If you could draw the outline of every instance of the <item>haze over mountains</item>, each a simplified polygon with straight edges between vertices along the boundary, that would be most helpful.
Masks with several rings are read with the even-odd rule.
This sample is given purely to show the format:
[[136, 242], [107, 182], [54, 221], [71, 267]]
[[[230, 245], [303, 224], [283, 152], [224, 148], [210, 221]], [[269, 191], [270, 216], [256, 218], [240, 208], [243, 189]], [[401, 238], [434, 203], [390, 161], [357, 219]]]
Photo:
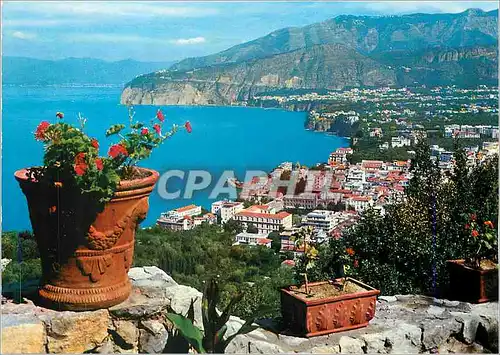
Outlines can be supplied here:
[[172, 64], [174, 62], [141, 62], [129, 59], [114, 62], [110, 62], [91, 58], [69, 58], [58, 60], [45, 60], [22, 57], [11, 57], [7, 56], [2, 58], [2, 80], [3, 84], [14, 85], [62, 85], [69, 84], [76, 85], [83, 84], [122, 85], [131, 80], [137, 75], [164, 68]]
[[439, 85], [475, 86], [479, 84], [496, 85], [498, 76], [498, 10], [486, 12], [475, 8], [456, 14], [419, 14], [379, 17], [342, 15], [326, 21], [298, 28], [286, 28], [275, 31], [265, 36], [230, 48], [218, 53], [202, 57], [185, 59], [166, 69], [140, 76], [128, 83], [122, 94], [121, 103], [146, 104], [227, 104], [236, 100], [246, 100], [256, 94], [284, 88], [297, 89], [340, 89], [348, 87]]

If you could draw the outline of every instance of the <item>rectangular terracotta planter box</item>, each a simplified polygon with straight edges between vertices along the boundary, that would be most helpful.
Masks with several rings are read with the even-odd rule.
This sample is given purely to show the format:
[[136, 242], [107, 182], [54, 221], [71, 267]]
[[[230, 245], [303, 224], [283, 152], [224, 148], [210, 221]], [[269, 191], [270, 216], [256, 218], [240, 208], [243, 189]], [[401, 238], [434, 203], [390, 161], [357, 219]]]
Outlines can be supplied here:
[[498, 300], [498, 269], [486, 270], [479, 270], [468, 267], [464, 265], [464, 260], [448, 260], [447, 263], [449, 275], [449, 299], [464, 301], [472, 303], [481, 303]]
[[[300, 296], [291, 291], [293, 286], [281, 290], [281, 305], [283, 320], [287, 328], [294, 334], [309, 337], [322, 335], [365, 327], [374, 316], [377, 296], [381, 292], [361, 282], [352, 278], [347, 278], [347, 280], [367, 290], [359, 292], [320, 299], [307, 300], [306, 296]], [[314, 293], [315, 286], [331, 283], [331, 281], [322, 281], [308, 284]], [[341, 281], [340, 278], [335, 281]]]

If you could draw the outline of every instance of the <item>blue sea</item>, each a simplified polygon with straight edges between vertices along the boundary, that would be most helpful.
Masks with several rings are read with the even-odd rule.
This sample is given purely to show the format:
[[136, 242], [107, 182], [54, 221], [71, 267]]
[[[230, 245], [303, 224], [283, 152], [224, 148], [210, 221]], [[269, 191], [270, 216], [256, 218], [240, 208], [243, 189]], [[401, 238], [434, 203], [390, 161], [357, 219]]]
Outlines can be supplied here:
[[[172, 169], [186, 170], [194, 169], [208, 171], [215, 177], [210, 186], [214, 187], [223, 170], [234, 170], [238, 178], [243, 179], [246, 169], [269, 171], [283, 161], [299, 162], [308, 165], [326, 161], [330, 152], [349, 143], [345, 139], [304, 130], [305, 113], [291, 112], [281, 110], [239, 107], [204, 107], [168, 106], [161, 107], [166, 117], [165, 127], [172, 124], [182, 124], [189, 119], [194, 130], [190, 135], [183, 129], [152, 153], [151, 157], [138, 165], [158, 170], [161, 174]], [[42, 164], [43, 152], [42, 144], [34, 140], [33, 133], [40, 121], [56, 122], [55, 114], [58, 110], [65, 114], [65, 120], [76, 124], [78, 112], [87, 118], [86, 132], [100, 141], [101, 154], [105, 155], [113, 140], [105, 138], [104, 132], [111, 124], [128, 122], [127, 108], [119, 104], [121, 89], [116, 87], [3, 87], [2, 128], [2, 231], [31, 229], [26, 201], [12, 174], [18, 169]], [[208, 209], [213, 201], [209, 199], [210, 188], [195, 193], [191, 199], [163, 200], [156, 189], [150, 197], [150, 209], [147, 219], [143, 222], [142, 227], [153, 225], [161, 212], [192, 203], [199, 204]], [[158, 106], [135, 106], [136, 118], [140, 121], [148, 121], [155, 116]], [[167, 190], [173, 191], [184, 186], [180, 179], [171, 178]], [[220, 198], [228, 197], [221, 194]]]

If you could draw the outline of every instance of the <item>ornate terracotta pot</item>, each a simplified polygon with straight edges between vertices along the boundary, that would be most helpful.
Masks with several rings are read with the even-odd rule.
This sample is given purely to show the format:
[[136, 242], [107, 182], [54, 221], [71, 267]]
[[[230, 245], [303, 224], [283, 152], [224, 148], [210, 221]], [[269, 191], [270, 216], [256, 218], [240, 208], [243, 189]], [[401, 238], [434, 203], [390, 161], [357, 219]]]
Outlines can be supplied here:
[[464, 265], [464, 260], [448, 260], [447, 264], [449, 275], [449, 298], [455, 300], [466, 301], [472, 303], [481, 303], [498, 300], [498, 269], [484, 270], [473, 269]]
[[158, 172], [152, 170], [140, 168], [146, 177], [134, 180], [121, 181], [114, 196], [103, 208], [99, 208], [92, 196], [84, 195], [69, 187], [49, 187], [28, 178], [26, 169], [19, 170], [14, 175], [27, 199], [31, 223], [41, 256], [43, 275], [39, 292], [40, 302], [47, 307], [63, 310], [92, 310], [109, 307], [125, 300], [130, 294], [131, 286], [127, 273], [132, 264], [136, 227], [145, 218], [148, 210], [148, 198], [159, 176]]
[[[365, 327], [374, 316], [377, 296], [381, 292], [353, 278], [347, 278], [348, 282], [352, 282], [366, 290], [366, 291], [359, 292], [326, 298], [309, 300], [292, 292], [292, 288], [281, 289], [281, 307], [283, 319], [286, 327], [294, 334], [309, 337], [322, 335]], [[309, 286], [314, 293], [315, 286], [327, 284], [331, 281], [310, 283]]]

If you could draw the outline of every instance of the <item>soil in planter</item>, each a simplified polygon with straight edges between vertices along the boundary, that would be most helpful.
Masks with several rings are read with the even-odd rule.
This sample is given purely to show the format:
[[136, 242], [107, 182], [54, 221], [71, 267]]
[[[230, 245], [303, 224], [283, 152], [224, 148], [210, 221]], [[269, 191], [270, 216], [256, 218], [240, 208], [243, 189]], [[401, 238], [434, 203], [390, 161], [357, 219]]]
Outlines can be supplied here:
[[320, 285], [309, 286], [309, 296], [306, 292], [305, 285], [298, 287], [291, 288], [290, 291], [297, 295], [299, 297], [308, 300], [312, 300], [328, 298], [333, 297], [367, 291], [366, 289], [362, 287], [351, 281], [348, 281], [343, 288], [341, 283], [327, 283]]
[[469, 268], [477, 270], [484, 271], [493, 270], [497, 268], [498, 266], [496, 263], [488, 259], [483, 259], [485, 260], [481, 260], [480, 263], [479, 268], [476, 268], [473, 263], [463, 262], [463, 265]]
[[492, 270], [497, 268], [497, 264], [490, 260], [486, 259], [487, 260], [481, 260], [480, 265], [480, 269], [483, 270]]
[[151, 172], [142, 170], [137, 168], [138, 167], [132, 167], [130, 171], [126, 172], [127, 171], [120, 171], [120, 178], [123, 180], [133, 180], [145, 178], [151, 175]]

